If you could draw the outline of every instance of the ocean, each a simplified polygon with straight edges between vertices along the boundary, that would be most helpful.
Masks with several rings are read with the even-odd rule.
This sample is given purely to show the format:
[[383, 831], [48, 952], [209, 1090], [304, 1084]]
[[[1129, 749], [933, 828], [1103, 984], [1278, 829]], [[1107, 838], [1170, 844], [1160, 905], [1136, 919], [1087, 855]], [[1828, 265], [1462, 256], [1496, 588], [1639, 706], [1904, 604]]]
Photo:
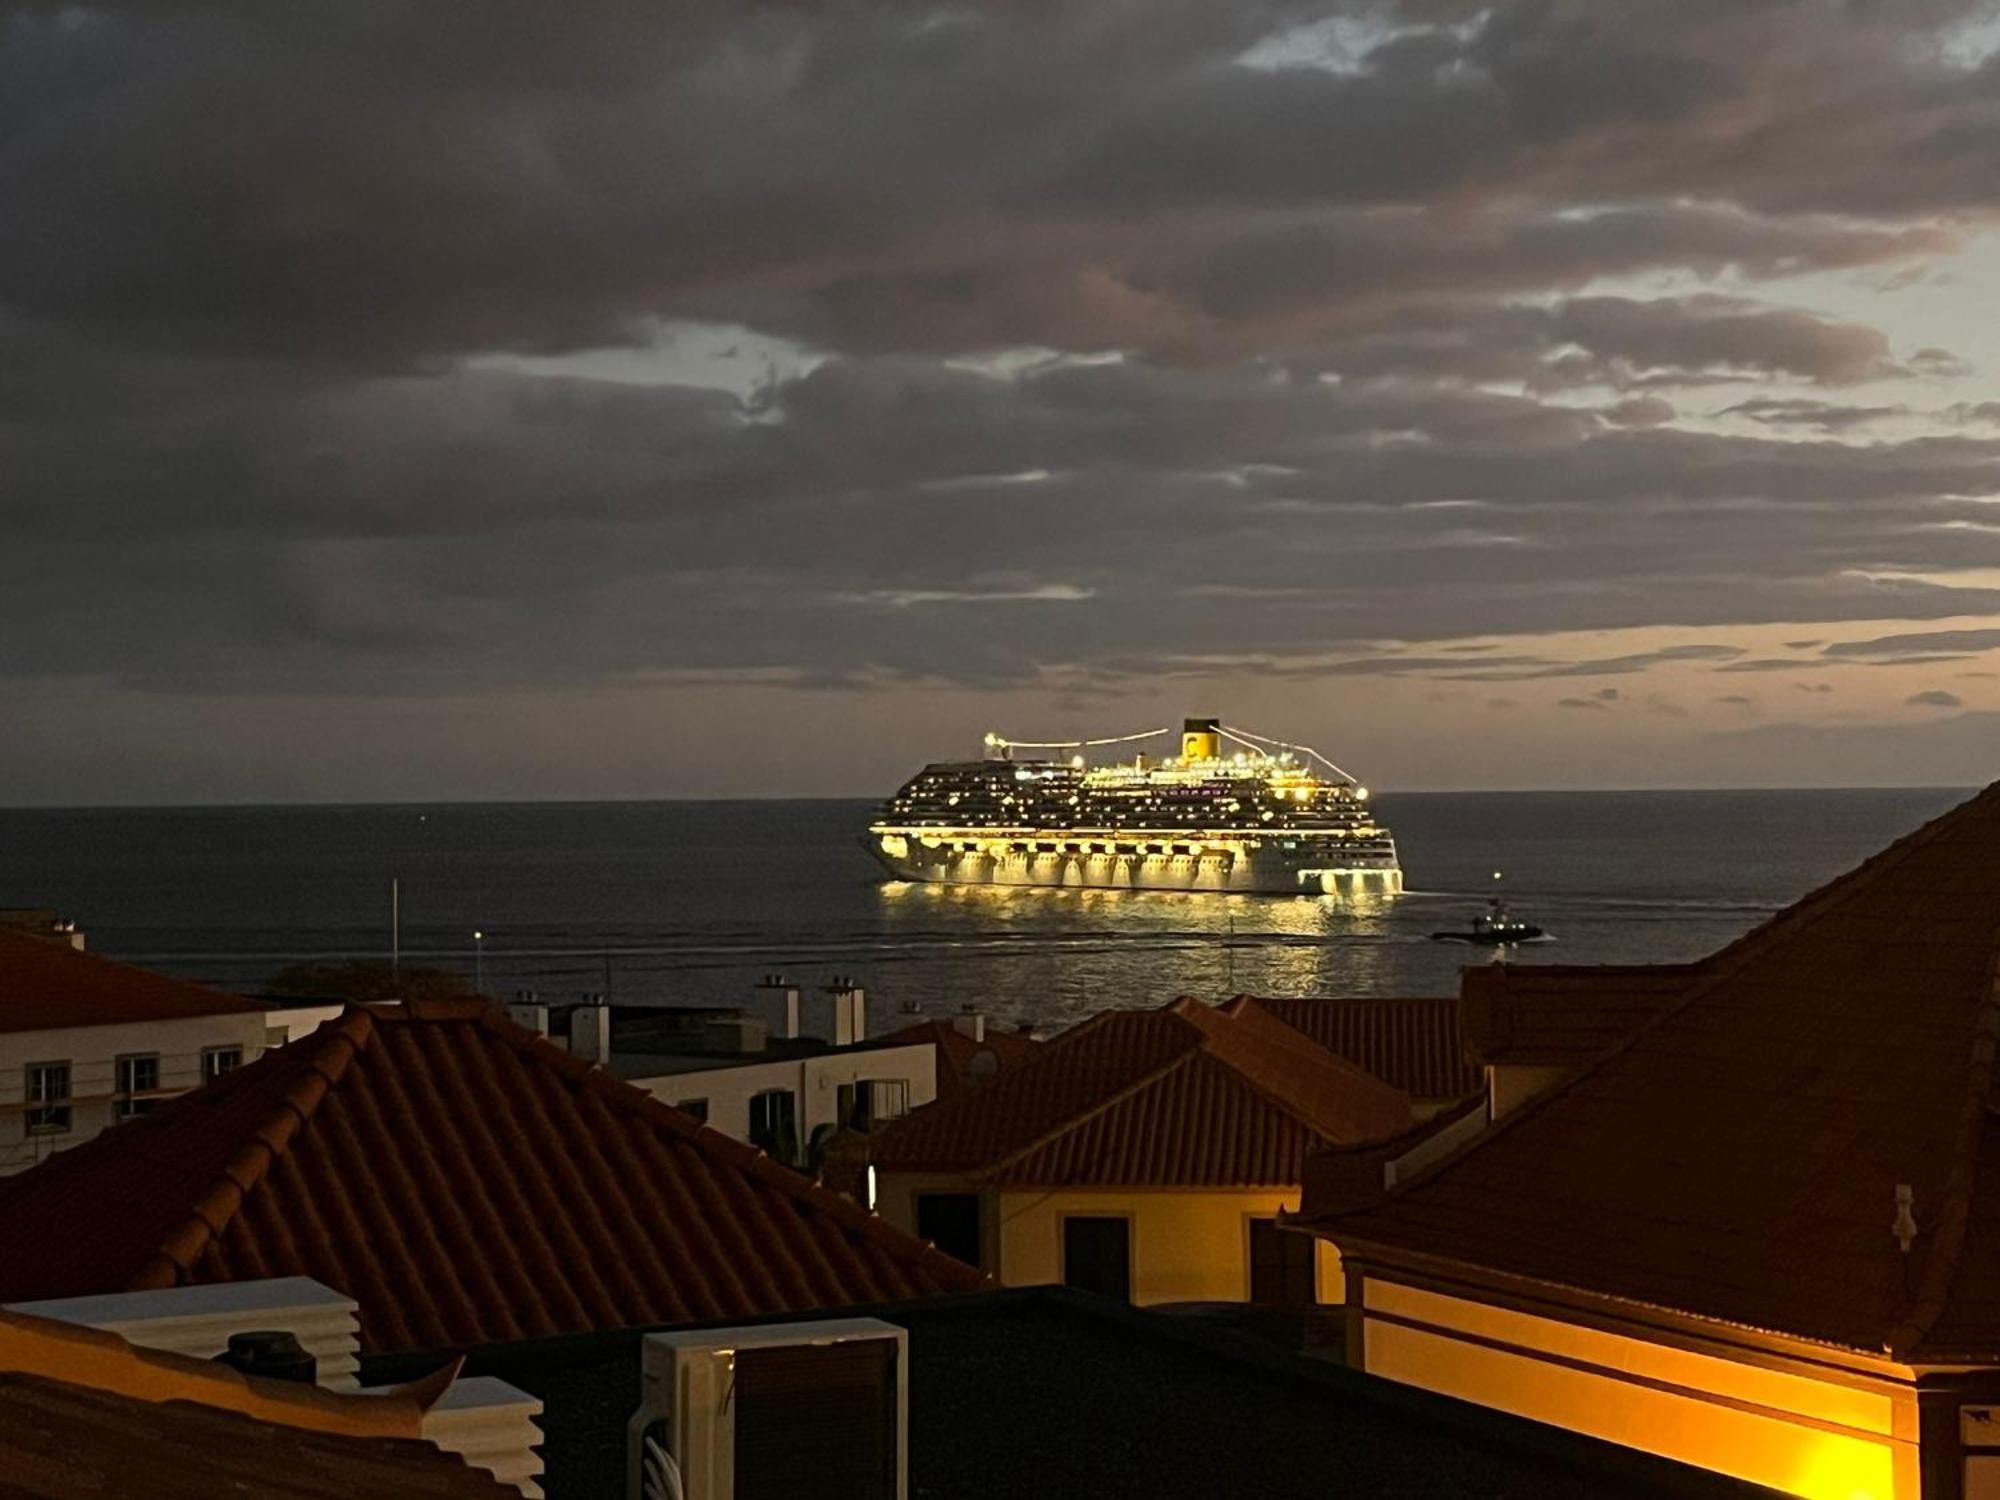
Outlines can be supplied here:
[[55, 906], [85, 929], [93, 950], [233, 989], [253, 992], [288, 962], [389, 952], [390, 880], [399, 881], [405, 961], [458, 968], [502, 997], [529, 988], [553, 1003], [596, 991], [627, 1004], [746, 1004], [756, 977], [774, 968], [811, 987], [845, 974], [869, 988], [871, 1025], [975, 1004], [1003, 1022], [1061, 1026], [1101, 1009], [1238, 993], [1412, 995], [1455, 993], [1459, 967], [1487, 956], [1427, 935], [1465, 923], [1496, 892], [1553, 938], [1518, 950], [1517, 962], [1633, 963], [1699, 958], [1967, 794], [1944, 789], [1916, 790], [1383, 794], [1377, 807], [1399, 841], [1408, 893], [1359, 905], [1305, 897], [885, 885], [856, 840], [873, 804], [841, 801], [32, 810], [0, 810], [0, 906]]

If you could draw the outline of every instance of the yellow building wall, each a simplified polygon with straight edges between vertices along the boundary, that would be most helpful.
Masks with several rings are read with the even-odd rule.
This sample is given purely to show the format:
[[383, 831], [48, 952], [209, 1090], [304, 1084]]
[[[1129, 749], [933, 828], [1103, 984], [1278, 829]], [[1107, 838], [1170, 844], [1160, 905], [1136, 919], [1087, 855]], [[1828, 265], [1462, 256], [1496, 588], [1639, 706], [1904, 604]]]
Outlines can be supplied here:
[[[1364, 1367], [1368, 1372], [1817, 1500], [1915, 1500], [1919, 1493], [1914, 1397], [1887, 1385], [1865, 1389], [1679, 1349], [1370, 1278], [1365, 1283]], [[1378, 1313], [1423, 1322], [1425, 1329], [1379, 1319]]]
[[[1008, 1287], [1062, 1282], [1062, 1220], [1069, 1215], [1125, 1216], [1131, 1219], [1132, 1299], [1137, 1304], [1195, 1301], [1248, 1301], [1250, 1289], [1250, 1220], [1297, 1209], [1299, 1192], [1242, 1192], [1203, 1190], [1062, 1191], [1048, 1192], [1006, 1192], [998, 1195], [998, 1275]], [[1340, 1303], [1345, 1286], [1338, 1251], [1323, 1240], [1318, 1243], [1315, 1273], [1321, 1302]]]

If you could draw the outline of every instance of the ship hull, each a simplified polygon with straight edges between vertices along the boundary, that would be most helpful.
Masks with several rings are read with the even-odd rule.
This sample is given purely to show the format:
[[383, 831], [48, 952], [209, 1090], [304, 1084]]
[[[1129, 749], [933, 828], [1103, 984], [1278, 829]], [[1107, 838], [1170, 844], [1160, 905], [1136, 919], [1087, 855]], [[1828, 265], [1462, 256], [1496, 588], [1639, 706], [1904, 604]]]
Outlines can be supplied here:
[[1173, 844], [1063, 835], [1058, 841], [1045, 837], [929, 840], [918, 833], [876, 828], [863, 844], [893, 879], [915, 883], [1361, 897], [1399, 894], [1404, 887], [1392, 844], [1376, 839], [1364, 850], [1330, 847], [1332, 841], [1255, 839]]

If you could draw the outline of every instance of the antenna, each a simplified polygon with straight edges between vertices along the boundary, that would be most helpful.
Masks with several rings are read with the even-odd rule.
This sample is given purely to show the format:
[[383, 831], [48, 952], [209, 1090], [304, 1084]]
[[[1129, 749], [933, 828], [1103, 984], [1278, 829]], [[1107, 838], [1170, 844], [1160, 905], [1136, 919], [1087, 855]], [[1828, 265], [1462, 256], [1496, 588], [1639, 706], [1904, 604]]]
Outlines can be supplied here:
[[400, 920], [399, 881], [397, 877], [391, 877], [391, 930], [392, 948], [391, 957], [392, 979], [400, 974]]

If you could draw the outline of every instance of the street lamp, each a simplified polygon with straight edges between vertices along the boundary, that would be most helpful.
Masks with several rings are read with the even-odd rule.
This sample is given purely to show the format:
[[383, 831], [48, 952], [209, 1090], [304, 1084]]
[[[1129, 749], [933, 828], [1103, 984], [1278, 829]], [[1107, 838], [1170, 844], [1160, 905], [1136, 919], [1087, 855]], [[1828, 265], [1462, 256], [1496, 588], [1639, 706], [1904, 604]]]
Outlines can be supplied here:
[[483, 931], [475, 930], [472, 935], [475, 942], [475, 990], [483, 995], [485, 991], [483, 975]]

